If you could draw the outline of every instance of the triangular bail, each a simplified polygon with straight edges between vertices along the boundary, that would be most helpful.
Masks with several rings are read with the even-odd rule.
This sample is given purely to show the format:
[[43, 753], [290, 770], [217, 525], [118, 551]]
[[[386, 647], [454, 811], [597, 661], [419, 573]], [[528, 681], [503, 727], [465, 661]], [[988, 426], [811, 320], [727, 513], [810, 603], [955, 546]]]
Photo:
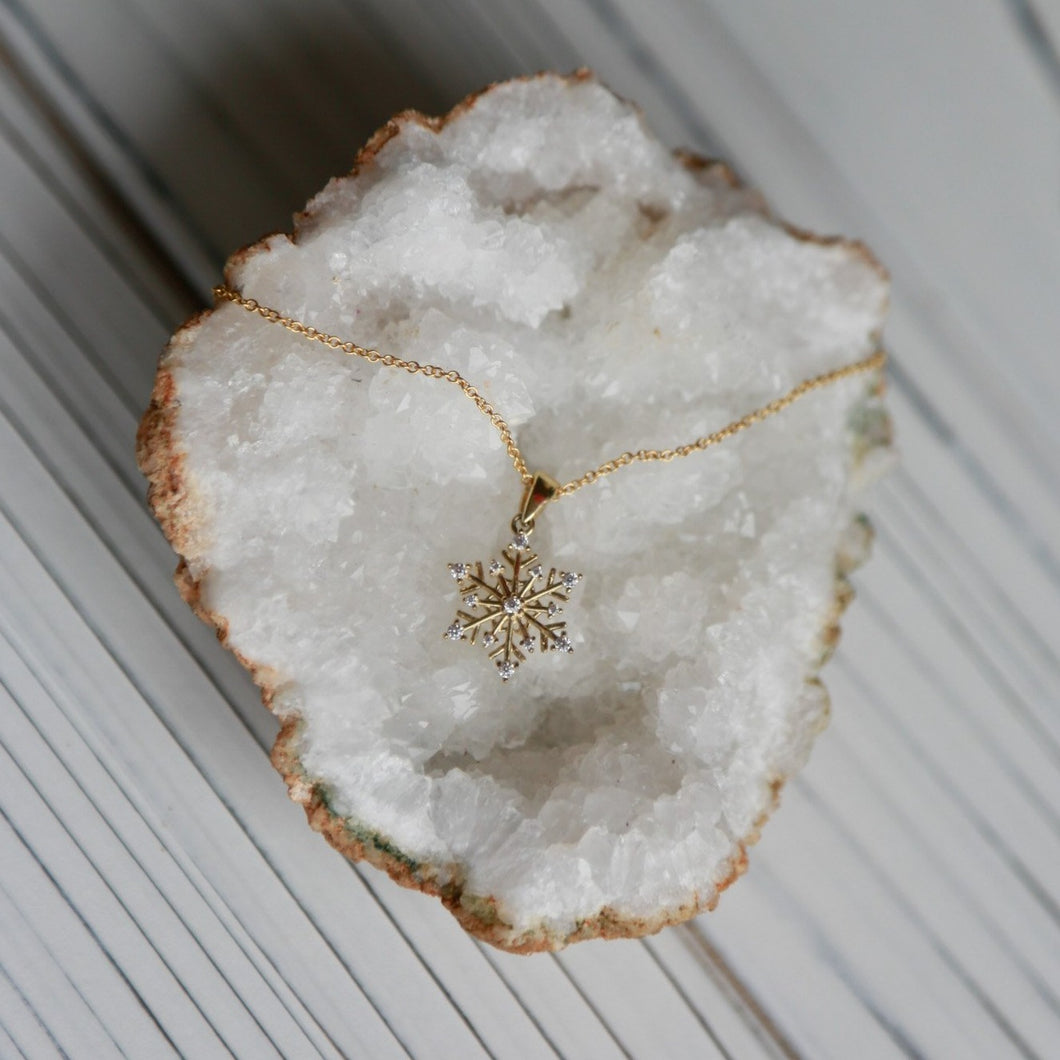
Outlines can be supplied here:
[[520, 517], [523, 523], [530, 526], [541, 509], [553, 498], [560, 488], [560, 484], [550, 476], [541, 472], [536, 472], [532, 481], [528, 484], [524, 493]]

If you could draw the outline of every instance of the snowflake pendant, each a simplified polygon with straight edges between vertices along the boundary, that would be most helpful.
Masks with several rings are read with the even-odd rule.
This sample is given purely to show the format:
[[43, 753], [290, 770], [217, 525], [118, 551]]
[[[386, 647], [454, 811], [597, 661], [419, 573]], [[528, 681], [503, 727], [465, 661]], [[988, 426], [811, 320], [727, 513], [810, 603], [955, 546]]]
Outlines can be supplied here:
[[449, 564], [449, 572], [456, 581], [463, 606], [443, 635], [451, 641], [467, 640], [473, 644], [480, 639], [494, 661], [502, 680], [508, 681], [522, 662], [538, 648], [543, 652], [573, 652], [573, 647], [567, 635], [565, 621], [556, 619], [572, 590], [581, 579], [581, 574], [551, 568], [547, 572], [530, 546], [526, 530], [517, 532], [510, 545], [503, 551], [501, 560], [492, 560], [486, 568], [482, 562]]

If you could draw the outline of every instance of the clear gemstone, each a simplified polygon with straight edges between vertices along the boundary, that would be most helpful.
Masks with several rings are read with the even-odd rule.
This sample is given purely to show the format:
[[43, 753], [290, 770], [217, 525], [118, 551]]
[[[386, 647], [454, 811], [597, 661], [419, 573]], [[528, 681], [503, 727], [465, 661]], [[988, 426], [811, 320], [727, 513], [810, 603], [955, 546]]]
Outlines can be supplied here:
[[553, 601], [549, 603], [548, 608], [548, 612], [549, 616], [554, 616], [559, 613], [561, 609], [557, 603]]
[[463, 638], [464, 634], [464, 627], [458, 622], [454, 622], [449, 626], [445, 632], [445, 637], [451, 640], [458, 640]]
[[487, 647], [494, 645], [497, 641], [496, 636], [492, 633], [488, 632], [483, 635], [483, 644]]
[[502, 680], [506, 681], [510, 679], [515, 672], [516, 668], [516, 665], [510, 661], [505, 660], [498, 663], [498, 669]]
[[519, 643], [519, 647], [528, 653], [532, 653], [534, 650], [534, 639], [530, 636], [525, 636]]
[[502, 607], [505, 613], [511, 615], [519, 612], [522, 608], [522, 601], [516, 596], [512, 595], [503, 600]]
[[517, 533], [511, 543], [511, 547], [521, 551], [529, 549], [529, 536], [525, 533]]
[[489, 566], [489, 570], [491, 574], [495, 574], [499, 573], [502, 569], [502, 564], [498, 560], [494, 559]]
[[575, 586], [580, 579], [581, 575], [571, 572], [564, 572], [561, 576], [562, 583], [566, 589], [570, 590]]
[[561, 634], [555, 641], [555, 649], [567, 653], [573, 653], [573, 644], [565, 634]]
[[455, 563], [453, 564], [449, 564], [449, 570], [453, 578], [457, 580], [463, 579], [468, 574], [468, 566], [464, 563]]
[[463, 598], [464, 605], [470, 608], [477, 607], [479, 602], [477, 595], [473, 593], [470, 593]]
[[543, 568], [541, 564], [537, 564], [530, 569], [530, 573], [533, 577], [537, 578], [541, 577], [543, 572]]

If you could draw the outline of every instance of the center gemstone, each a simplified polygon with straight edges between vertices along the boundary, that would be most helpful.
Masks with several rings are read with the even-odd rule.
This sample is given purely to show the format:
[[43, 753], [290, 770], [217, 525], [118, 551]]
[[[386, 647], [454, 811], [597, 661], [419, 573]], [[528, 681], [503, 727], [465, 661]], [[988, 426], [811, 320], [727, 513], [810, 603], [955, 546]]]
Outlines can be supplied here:
[[522, 607], [521, 600], [516, 596], [512, 595], [505, 598], [502, 603], [502, 607], [505, 613], [511, 615], [520, 611]]

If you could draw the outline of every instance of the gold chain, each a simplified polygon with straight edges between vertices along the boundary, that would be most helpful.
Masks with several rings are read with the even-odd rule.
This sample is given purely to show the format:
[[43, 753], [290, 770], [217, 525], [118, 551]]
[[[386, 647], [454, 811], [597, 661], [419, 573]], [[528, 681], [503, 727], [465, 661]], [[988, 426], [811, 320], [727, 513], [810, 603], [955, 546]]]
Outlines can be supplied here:
[[[457, 371], [394, 356], [341, 339], [263, 305], [225, 285], [218, 285], [213, 290], [215, 298], [232, 302], [272, 323], [279, 324], [291, 332], [322, 344], [331, 349], [375, 363], [455, 384], [470, 398], [498, 432], [517, 472], [525, 485], [530, 486], [535, 481], [507, 423], [477, 389]], [[554, 497], [566, 496], [630, 464], [644, 462], [668, 462], [712, 447], [745, 429], [781, 411], [806, 394], [850, 376], [882, 368], [886, 362], [886, 352], [881, 348], [866, 358], [802, 381], [787, 393], [716, 431], [686, 444], [667, 449], [627, 451], [557, 488]]]

